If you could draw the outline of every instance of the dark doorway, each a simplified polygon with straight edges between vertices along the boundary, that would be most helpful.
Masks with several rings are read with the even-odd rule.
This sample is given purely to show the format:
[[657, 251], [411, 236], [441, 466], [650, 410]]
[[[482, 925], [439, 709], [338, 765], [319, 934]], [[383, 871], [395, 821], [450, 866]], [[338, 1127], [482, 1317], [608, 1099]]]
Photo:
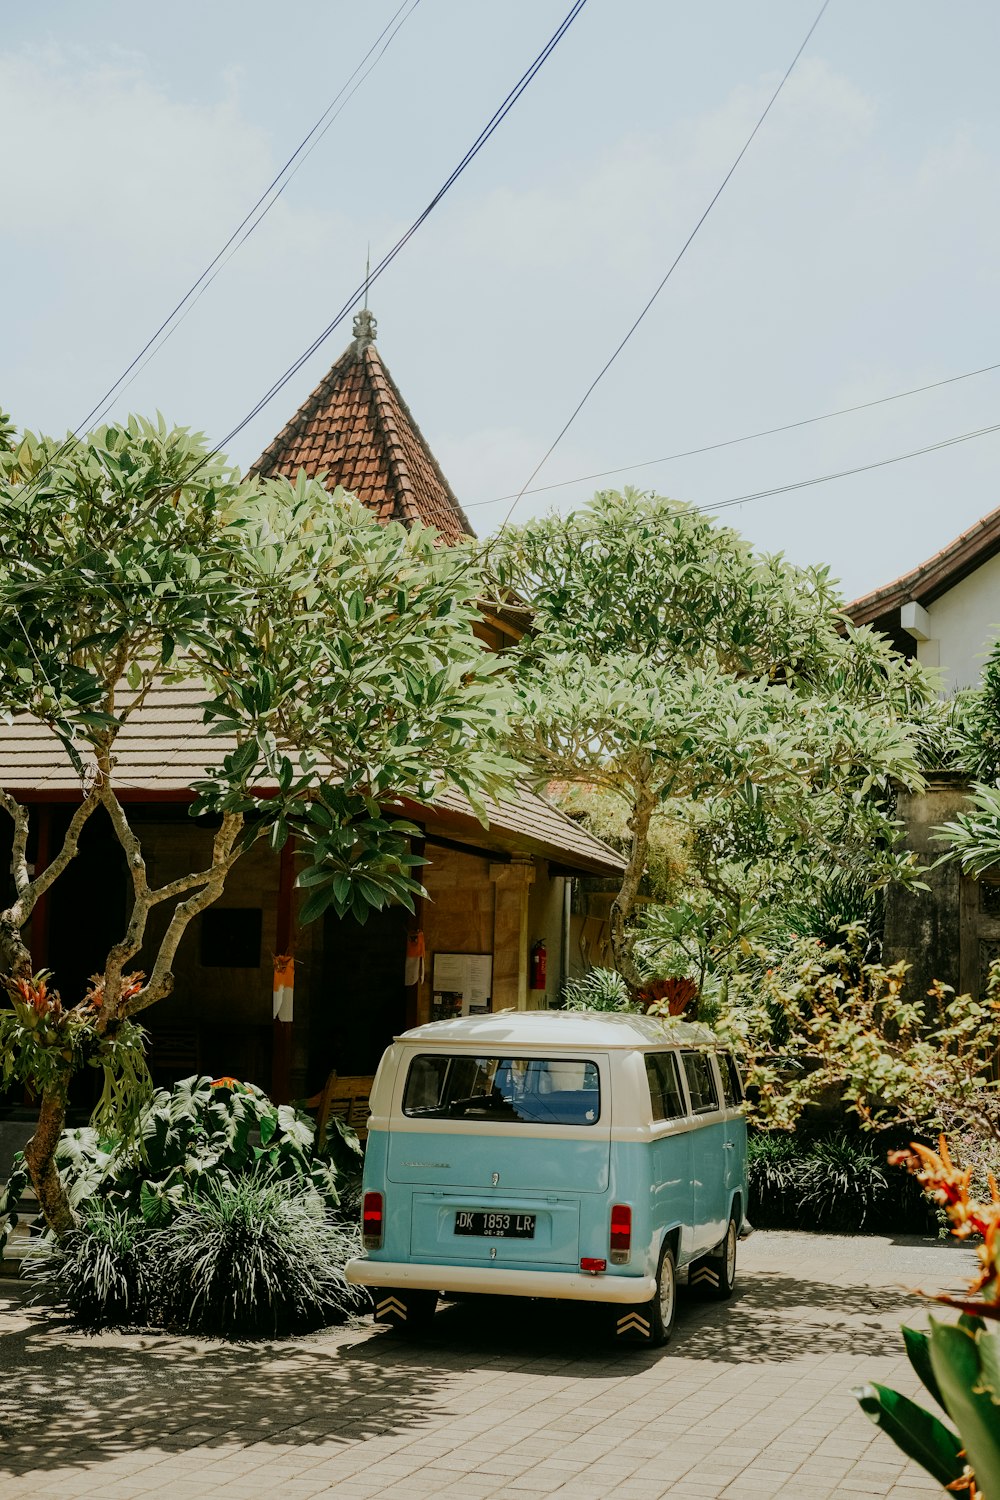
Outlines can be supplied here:
[[373, 1074], [388, 1043], [405, 1025], [404, 968], [408, 914], [403, 907], [392, 907], [370, 916], [364, 925], [328, 914], [324, 922], [324, 953], [322, 994], [312, 1004], [309, 1056], [309, 1091], [318, 1090], [333, 1067], [342, 1075]]

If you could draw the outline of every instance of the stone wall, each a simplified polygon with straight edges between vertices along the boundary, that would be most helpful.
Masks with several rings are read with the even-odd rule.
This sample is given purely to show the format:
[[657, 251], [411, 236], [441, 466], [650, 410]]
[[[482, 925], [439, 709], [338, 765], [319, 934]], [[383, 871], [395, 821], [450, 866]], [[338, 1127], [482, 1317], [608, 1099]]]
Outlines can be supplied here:
[[[911, 994], [922, 995], [936, 978], [960, 990], [978, 988], [976, 971], [978, 884], [961, 875], [958, 865], [950, 863], [927, 869], [922, 877], [929, 889], [910, 893], [897, 887], [887, 894], [884, 950], [887, 963], [905, 959], [911, 964]], [[902, 842], [928, 868], [941, 856], [942, 845], [932, 840], [933, 831], [965, 808], [968, 788], [963, 778], [944, 774], [929, 778], [926, 790], [920, 793], [899, 793], [898, 815], [903, 825]]]

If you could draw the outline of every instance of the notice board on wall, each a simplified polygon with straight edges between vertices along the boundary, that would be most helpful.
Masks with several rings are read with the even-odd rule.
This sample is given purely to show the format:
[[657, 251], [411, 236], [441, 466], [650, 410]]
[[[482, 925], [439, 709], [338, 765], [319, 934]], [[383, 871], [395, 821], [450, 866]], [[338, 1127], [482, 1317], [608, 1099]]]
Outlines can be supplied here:
[[491, 1010], [493, 954], [447, 953], [438, 952], [434, 955], [432, 973], [432, 1019], [446, 1019], [461, 1015], [485, 1014]]

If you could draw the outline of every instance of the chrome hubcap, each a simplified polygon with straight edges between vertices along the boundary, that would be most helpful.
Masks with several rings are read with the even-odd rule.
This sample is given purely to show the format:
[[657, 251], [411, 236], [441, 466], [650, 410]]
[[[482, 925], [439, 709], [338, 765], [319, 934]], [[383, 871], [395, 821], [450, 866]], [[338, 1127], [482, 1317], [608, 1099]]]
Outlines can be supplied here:
[[726, 1246], [726, 1266], [727, 1284], [731, 1286], [735, 1278], [737, 1243], [737, 1236], [735, 1223], [731, 1222], [728, 1230]]

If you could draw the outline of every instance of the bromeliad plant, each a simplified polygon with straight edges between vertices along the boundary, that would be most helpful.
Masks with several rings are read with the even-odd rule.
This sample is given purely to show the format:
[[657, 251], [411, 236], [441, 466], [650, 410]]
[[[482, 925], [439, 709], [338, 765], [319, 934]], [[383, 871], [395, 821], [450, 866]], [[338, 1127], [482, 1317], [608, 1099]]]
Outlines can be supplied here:
[[1000, 1194], [992, 1177], [990, 1202], [975, 1202], [970, 1195], [971, 1169], [958, 1169], [951, 1160], [943, 1135], [938, 1154], [921, 1144], [890, 1155], [890, 1162], [906, 1167], [950, 1219], [952, 1235], [960, 1239], [982, 1236], [976, 1252], [980, 1267], [966, 1297], [936, 1296], [935, 1301], [962, 1311], [958, 1323], [944, 1323], [931, 1317], [929, 1333], [903, 1328], [906, 1352], [924, 1387], [955, 1427], [948, 1426], [931, 1412], [897, 1392], [873, 1382], [853, 1392], [867, 1415], [949, 1492], [967, 1495], [967, 1500], [1000, 1500], [1000, 1331], [991, 1331], [988, 1324], [1000, 1322]]
[[[127, 1138], [136, 1109], [149, 1094], [150, 1084], [144, 1049], [145, 1031], [130, 1019], [101, 1017], [99, 980], [93, 980], [83, 1000], [74, 1006], [65, 1007], [46, 970], [34, 975], [3, 980], [10, 1006], [0, 1010], [0, 1088], [16, 1082], [31, 1086], [58, 1104], [41, 1122], [24, 1153], [25, 1168], [33, 1175], [43, 1212], [60, 1222], [64, 1195], [55, 1157], [70, 1079], [87, 1067], [103, 1072], [103, 1089], [93, 1117], [96, 1132], [106, 1132], [114, 1121]], [[0, 1246], [17, 1206], [8, 1189], [0, 1232]], [[122, 976], [122, 995], [132, 997], [142, 987], [142, 974]]]

